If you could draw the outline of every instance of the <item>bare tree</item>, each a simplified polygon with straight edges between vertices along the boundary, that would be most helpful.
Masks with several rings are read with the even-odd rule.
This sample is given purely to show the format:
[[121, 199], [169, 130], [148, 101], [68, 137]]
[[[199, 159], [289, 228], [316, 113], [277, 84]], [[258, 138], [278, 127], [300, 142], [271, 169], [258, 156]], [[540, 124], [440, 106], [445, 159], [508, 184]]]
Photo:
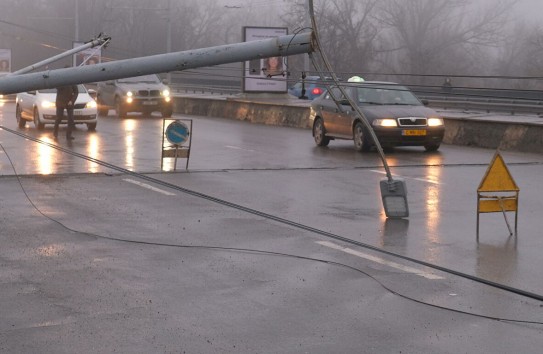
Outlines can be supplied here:
[[516, 0], [498, 0], [485, 4], [479, 3], [479, 9], [473, 1], [465, 0], [382, 0], [379, 9], [378, 17], [389, 28], [382, 40], [387, 44], [380, 50], [394, 52], [396, 60], [388, 62], [390, 68], [413, 74], [442, 73], [446, 71], [453, 72], [461, 68], [466, 69], [474, 64], [465, 62], [476, 60], [475, 53], [479, 53], [486, 47], [496, 46], [500, 41], [503, 35], [503, 26]]
[[[315, 9], [315, 15], [323, 51], [326, 53], [335, 71], [347, 75], [370, 71], [373, 63], [375, 40], [379, 32], [379, 26], [372, 15], [379, 0], [330, 0], [319, 2]], [[303, 27], [304, 18], [309, 16], [303, 2], [297, 2], [292, 4], [288, 15], [282, 18], [290, 28]]]
[[[508, 29], [510, 34], [499, 49], [492, 67], [494, 72], [506, 77], [507, 87], [519, 89], [543, 89], [543, 28], [536, 24], [519, 21], [512, 27]], [[504, 79], [500, 80], [495, 80], [502, 88], [505, 84]], [[498, 85], [494, 82], [494, 86]]]

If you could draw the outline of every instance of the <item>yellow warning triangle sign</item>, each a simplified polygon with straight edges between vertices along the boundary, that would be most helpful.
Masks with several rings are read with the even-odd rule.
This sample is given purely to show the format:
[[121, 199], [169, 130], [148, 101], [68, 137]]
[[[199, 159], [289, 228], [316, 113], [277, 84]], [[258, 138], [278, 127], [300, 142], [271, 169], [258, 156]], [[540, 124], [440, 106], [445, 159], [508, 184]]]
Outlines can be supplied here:
[[478, 188], [478, 192], [489, 192], [512, 191], [520, 191], [502, 158], [499, 152], [500, 151], [496, 151], [492, 161], [483, 178]]

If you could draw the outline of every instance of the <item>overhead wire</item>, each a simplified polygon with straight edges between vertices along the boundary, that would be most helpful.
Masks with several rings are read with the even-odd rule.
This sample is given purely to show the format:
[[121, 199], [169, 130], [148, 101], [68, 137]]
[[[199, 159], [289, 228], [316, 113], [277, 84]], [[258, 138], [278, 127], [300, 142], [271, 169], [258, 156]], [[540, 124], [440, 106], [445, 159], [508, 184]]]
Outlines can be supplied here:
[[58, 145], [50, 143], [0, 125], [0, 128], [13, 134], [38, 143], [97, 164], [140, 179], [199, 198], [255, 215], [303, 230], [329, 238], [341, 241], [396, 258], [404, 260], [463, 278], [472, 280], [476, 282], [519, 295], [536, 300], [543, 301], [543, 295], [538, 294], [501, 284], [485, 279], [417, 259], [382, 249], [378, 247], [329, 232], [325, 231], [280, 217], [247, 207], [202, 193], [198, 192], [179, 186], [142, 174], [111, 164], [101, 160], [84, 155]]
[[[70, 232], [100, 239], [131, 244], [163, 247], [211, 250], [233, 252], [240, 252], [264, 255], [285, 257], [316, 262], [323, 263], [329, 265], [340, 267], [357, 272], [366, 276], [374, 281], [387, 291], [401, 298], [426, 306], [428, 306], [442, 310], [501, 322], [506, 322], [522, 324], [528, 324], [543, 325], [543, 322], [539, 321], [513, 319], [495, 316], [484, 315], [429, 303], [401, 293], [387, 286], [375, 276], [359, 268], [342, 263], [325, 259], [278, 252], [254, 249], [233, 247], [212, 246], [198, 245], [187, 245], [127, 239], [77, 230], [69, 227], [58, 220], [46, 214], [37, 207], [28, 194], [5, 147], [0, 142], [0, 146], [4, 152], [13, 170], [19, 185], [25, 197], [30, 204], [39, 214]], [[143, 175], [133, 172], [132, 175], [136, 175], [141, 178]], [[130, 171], [119, 167], [118, 170]], [[64, 152], [69, 152], [68, 150], [60, 149]], [[38, 143], [38, 139], [31, 139]], [[47, 142], [46, 145], [54, 145]], [[6, 128], [0, 126], [1, 130]], [[106, 164], [110, 167], [114, 165]]]

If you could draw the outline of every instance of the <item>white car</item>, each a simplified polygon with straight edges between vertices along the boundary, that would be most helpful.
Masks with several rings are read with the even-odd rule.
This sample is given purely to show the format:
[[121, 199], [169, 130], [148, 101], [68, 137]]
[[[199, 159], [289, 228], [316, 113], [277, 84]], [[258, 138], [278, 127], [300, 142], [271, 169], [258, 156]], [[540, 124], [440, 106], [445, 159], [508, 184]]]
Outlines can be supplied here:
[[[0, 94], [0, 106], [4, 103], [10, 101], [14, 101], [15, 97], [15, 95], [10, 94], [8, 95]], [[9, 74], [9, 72], [0, 72], [0, 80]]]
[[[33, 121], [35, 126], [38, 130], [42, 130], [46, 124], [54, 124], [56, 117], [56, 88], [24, 92], [16, 95], [16, 117], [19, 127], [25, 127], [27, 121]], [[89, 131], [95, 130], [97, 125], [97, 106], [96, 102], [83, 85], [78, 85], [79, 92], [74, 109], [74, 120], [75, 124], [86, 124]], [[67, 122], [66, 111], [64, 111], [64, 118], [61, 123], [66, 124]]]

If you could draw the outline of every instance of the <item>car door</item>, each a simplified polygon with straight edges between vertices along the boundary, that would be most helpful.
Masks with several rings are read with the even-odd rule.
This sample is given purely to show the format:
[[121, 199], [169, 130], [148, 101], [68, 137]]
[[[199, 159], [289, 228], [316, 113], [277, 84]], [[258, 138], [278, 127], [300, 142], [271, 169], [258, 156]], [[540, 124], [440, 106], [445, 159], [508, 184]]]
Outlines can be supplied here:
[[34, 104], [36, 97], [36, 91], [27, 91], [29, 92], [24, 92], [19, 94], [19, 98], [20, 98], [18, 103], [21, 110], [21, 113], [23, 117], [32, 117], [33, 115], [33, 110]]
[[331, 89], [333, 96], [329, 93], [326, 93], [320, 107], [321, 112], [324, 123], [325, 130], [327, 135], [337, 136], [338, 132], [337, 120], [336, 116], [339, 111], [337, 104], [334, 101], [333, 97], [341, 97], [341, 91], [336, 87], [332, 87]]
[[[330, 101], [329, 110], [325, 119], [325, 127], [328, 134], [339, 137], [346, 138], [352, 138], [352, 129], [353, 111], [345, 97], [339, 89], [336, 87], [331, 89], [334, 96], [338, 101], [339, 107], [330, 96]], [[327, 129], [326, 125], [326, 120], [328, 120], [329, 125]]]

